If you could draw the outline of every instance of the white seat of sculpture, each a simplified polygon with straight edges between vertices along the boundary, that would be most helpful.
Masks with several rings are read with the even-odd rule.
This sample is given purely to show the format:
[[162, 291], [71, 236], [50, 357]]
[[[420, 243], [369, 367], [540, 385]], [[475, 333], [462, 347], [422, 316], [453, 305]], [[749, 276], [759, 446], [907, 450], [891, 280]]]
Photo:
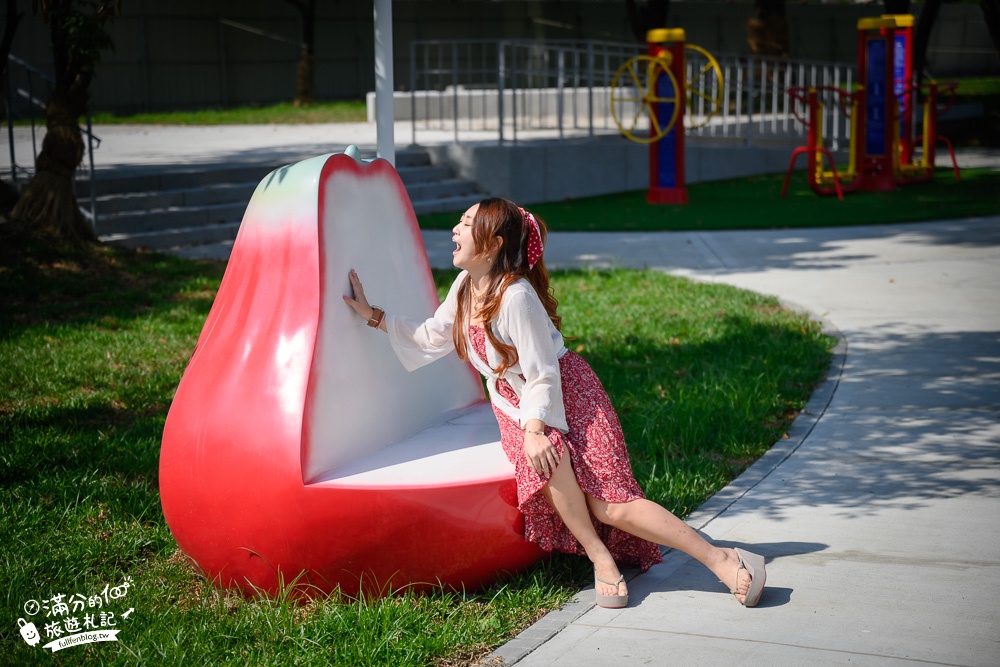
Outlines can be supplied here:
[[483, 482], [513, 478], [513, 469], [502, 451], [496, 419], [488, 402], [444, 416], [441, 421], [389, 446], [350, 462], [321, 476], [312, 485], [348, 487], [358, 485], [369, 487], [446, 486], [453, 482]]

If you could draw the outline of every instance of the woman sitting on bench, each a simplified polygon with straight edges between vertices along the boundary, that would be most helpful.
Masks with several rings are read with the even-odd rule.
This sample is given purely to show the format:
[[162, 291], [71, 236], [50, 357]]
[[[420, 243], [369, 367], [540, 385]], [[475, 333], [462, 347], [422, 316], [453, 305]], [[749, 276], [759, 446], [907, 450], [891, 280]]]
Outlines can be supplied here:
[[646, 499], [634, 478], [618, 418], [597, 376], [580, 356], [564, 347], [556, 301], [549, 291], [549, 277], [541, 257], [547, 232], [542, 221], [506, 199], [491, 198], [469, 207], [453, 230], [455, 267], [463, 269], [434, 315], [422, 323], [388, 314], [368, 303], [358, 274], [349, 272], [354, 296], [343, 298], [371, 326], [387, 332], [393, 349], [407, 370], [418, 368], [454, 350], [487, 378], [488, 391], [501, 432], [501, 445], [515, 468], [519, 508], [525, 517], [525, 537], [547, 551], [558, 550], [587, 556], [594, 564], [597, 605], [613, 608], [626, 607], [629, 593], [618, 565], [639, 567], [643, 572], [662, 559], [658, 544], [683, 551], [709, 568], [732, 592], [741, 605], [756, 606], [763, 590], [766, 576], [763, 557], [743, 550], [718, 548], [663, 507]]

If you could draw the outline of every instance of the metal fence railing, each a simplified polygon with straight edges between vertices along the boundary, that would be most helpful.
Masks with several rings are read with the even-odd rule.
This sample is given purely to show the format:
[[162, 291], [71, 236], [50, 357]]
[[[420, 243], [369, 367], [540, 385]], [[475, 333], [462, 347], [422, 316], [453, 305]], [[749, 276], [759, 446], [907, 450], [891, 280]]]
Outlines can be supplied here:
[[[19, 189], [33, 175], [35, 160], [39, 152], [42, 138], [39, 124], [44, 128], [46, 113], [46, 102], [56, 81], [49, 75], [14, 55], [9, 55], [3, 83], [3, 102], [7, 125], [10, 160], [10, 178], [15, 188]], [[78, 167], [74, 176], [75, 182], [84, 184], [89, 192], [89, 210], [81, 205], [80, 209], [96, 234], [96, 187], [93, 150], [100, 145], [100, 139], [93, 134], [91, 116], [88, 108], [85, 127], [80, 128], [86, 147], [86, 160]], [[32, 152], [30, 156], [16, 154], [16, 145], [14, 133], [15, 124], [30, 126]], [[18, 163], [19, 158], [25, 163]]]
[[[752, 142], [758, 140], [794, 140], [805, 139], [808, 110], [801, 100], [789, 94], [789, 88], [832, 87], [852, 91], [854, 86], [854, 64], [791, 60], [753, 56], [723, 56], [717, 58], [724, 82], [720, 112], [705, 124], [687, 132], [692, 136], [737, 138]], [[832, 150], [846, 149], [850, 136], [850, 116], [838, 104], [828, 104], [823, 119], [823, 136]]]
[[[611, 109], [612, 85], [617, 71], [629, 58], [646, 53], [644, 45], [591, 40], [569, 40], [542, 42], [511, 40], [448, 40], [411, 42], [410, 111], [414, 144], [420, 131], [451, 131], [456, 142], [471, 136], [481, 140], [485, 133], [502, 142], [527, 137], [539, 130], [561, 138], [619, 131]], [[705, 62], [693, 51], [687, 63], [688, 103], [686, 131], [689, 136], [755, 141], [803, 139], [807, 109], [787, 92], [790, 87], [831, 86], [852, 89], [853, 64], [775, 59], [752, 56], [716, 55], [722, 80], [715, 76], [704, 76]], [[824, 132], [834, 150], [844, 147], [849, 135], [849, 121], [845, 114], [832, 111], [824, 117]], [[649, 132], [645, 114], [637, 114], [635, 132]]]
[[452, 41], [415, 41], [411, 43], [410, 75], [411, 117], [414, 122], [414, 142], [419, 129], [453, 130], [457, 142], [463, 131], [495, 132], [499, 140], [517, 140], [518, 134], [539, 130], [557, 130], [561, 136], [570, 131], [590, 133], [615, 128], [608, 103], [608, 86], [620, 64], [641, 51], [637, 45], [598, 41], [572, 41], [540, 42], [517, 40], [498, 40]]

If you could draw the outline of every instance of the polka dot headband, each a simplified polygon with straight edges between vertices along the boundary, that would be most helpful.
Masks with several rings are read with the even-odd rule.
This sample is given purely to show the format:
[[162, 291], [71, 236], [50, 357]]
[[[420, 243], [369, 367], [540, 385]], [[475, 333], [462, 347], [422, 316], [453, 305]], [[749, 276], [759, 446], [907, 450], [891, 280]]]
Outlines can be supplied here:
[[532, 269], [541, 257], [544, 249], [541, 238], [540, 228], [538, 223], [534, 216], [528, 211], [519, 207], [523, 220], [527, 227], [528, 239], [527, 255], [529, 270]]

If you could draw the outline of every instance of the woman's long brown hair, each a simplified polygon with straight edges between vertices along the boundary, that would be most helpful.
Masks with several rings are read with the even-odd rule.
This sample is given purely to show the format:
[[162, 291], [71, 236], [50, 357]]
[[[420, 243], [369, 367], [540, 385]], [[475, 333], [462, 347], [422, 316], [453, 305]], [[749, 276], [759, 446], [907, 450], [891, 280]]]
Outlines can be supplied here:
[[[487, 296], [479, 311], [488, 340], [500, 356], [500, 365], [494, 370], [501, 378], [518, 360], [517, 349], [499, 340], [493, 332], [492, 323], [498, 314], [504, 293], [508, 286], [524, 276], [533, 287], [555, 327], [561, 329], [561, 317], [556, 314], [558, 303], [551, 291], [548, 273], [542, 258], [529, 270], [527, 257], [528, 235], [528, 223], [515, 203], [499, 198], [488, 198], [480, 202], [472, 224], [472, 232], [477, 254], [486, 254], [496, 250], [498, 236], [502, 239], [496, 258], [490, 270]], [[464, 360], [469, 355], [464, 323], [470, 320], [472, 306], [471, 279], [467, 279], [458, 291], [456, 320], [453, 329], [453, 339], [458, 356]], [[547, 237], [547, 229], [543, 221], [536, 216], [543, 244]]]

